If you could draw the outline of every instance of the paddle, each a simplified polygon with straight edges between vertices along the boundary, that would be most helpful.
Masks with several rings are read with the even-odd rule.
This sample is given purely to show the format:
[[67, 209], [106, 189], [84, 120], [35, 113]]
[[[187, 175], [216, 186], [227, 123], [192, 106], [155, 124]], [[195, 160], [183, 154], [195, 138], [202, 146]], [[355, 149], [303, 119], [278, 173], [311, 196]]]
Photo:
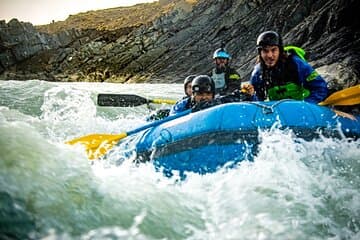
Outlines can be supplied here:
[[355, 86], [344, 89], [336, 92], [332, 94], [327, 98], [323, 101], [319, 103], [319, 105], [324, 106], [329, 105], [338, 106], [355, 105], [360, 104], [360, 84]]
[[97, 100], [98, 105], [101, 106], [122, 107], [130, 107], [137, 106], [150, 103], [160, 104], [164, 103], [169, 104], [175, 104], [177, 100], [163, 99], [148, 99], [137, 95], [127, 94], [99, 94]]
[[[347, 106], [360, 104], [360, 85], [355, 85], [357, 86], [350, 87], [336, 92], [332, 94], [327, 98], [323, 101], [319, 103], [319, 105], [324, 106], [328, 105], [339, 106]], [[355, 116], [351, 114], [347, 113], [337, 110], [333, 109], [333, 110], [337, 115], [348, 118], [354, 120], [356, 120]]]
[[126, 137], [137, 133], [152, 127], [154, 127], [166, 122], [179, 118], [186, 115], [191, 112], [191, 109], [185, 111], [175, 115], [170, 116], [160, 120], [152, 122], [143, 126], [127, 132], [123, 132], [119, 134], [92, 134], [77, 138], [65, 143], [72, 145], [80, 143], [84, 145], [86, 149], [87, 155], [89, 159], [96, 159], [102, 156], [110, 149], [120, 140]]

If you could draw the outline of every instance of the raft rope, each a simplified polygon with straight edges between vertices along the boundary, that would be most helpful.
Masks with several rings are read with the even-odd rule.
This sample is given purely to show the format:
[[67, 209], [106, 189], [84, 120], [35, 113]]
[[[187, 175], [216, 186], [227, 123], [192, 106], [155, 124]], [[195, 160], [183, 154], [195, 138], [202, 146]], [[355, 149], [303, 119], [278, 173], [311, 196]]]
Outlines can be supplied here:
[[280, 100], [276, 102], [272, 105], [268, 106], [270, 105], [265, 105], [258, 102], [249, 102], [247, 103], [255, 105], [263, 109], [263, 113], [265, 114], [269, 114], [274, 113], [274, 108], [278, 105], [284, 102], [289, 101], [295, 101], [291, 99], [282, 99], [284, 100]]

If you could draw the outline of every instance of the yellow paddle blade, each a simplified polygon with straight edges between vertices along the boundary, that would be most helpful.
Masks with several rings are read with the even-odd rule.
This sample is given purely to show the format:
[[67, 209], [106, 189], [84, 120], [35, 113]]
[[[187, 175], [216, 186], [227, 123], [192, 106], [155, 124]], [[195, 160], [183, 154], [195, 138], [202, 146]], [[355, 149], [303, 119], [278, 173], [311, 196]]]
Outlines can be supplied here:
[[318, 104], [324, 106], [326, 105], [343, 106], [360, 104], [360, 84], [355, 86], [338, 91], [334, 93], [327, 98], [322, 102]]
[[85, 148], [87, 155], [90, 160], [96, 159], [102, 156], [110, 149], [120, 140], [126, 137], [127, 133], [123, 132], [125, 133], [117, 134], [93, 134], [85, 136], [80, 137], [67, 142], [65, 143], [72, 145], [77, 144], [81, 144], [86, 147]]
[[165, 103], [166, 104], [174, 104], [178, 101], [175, 100], [167, 99], [154, 99], [150, 100], [152, 103], [159, 104]]

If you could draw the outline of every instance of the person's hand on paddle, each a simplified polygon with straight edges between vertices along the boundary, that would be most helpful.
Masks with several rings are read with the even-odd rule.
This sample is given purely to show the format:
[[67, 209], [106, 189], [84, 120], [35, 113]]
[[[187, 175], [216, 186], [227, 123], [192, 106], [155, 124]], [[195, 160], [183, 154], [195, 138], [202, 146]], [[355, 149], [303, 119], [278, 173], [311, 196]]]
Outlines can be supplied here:
[[255, 93], [254, 86], [252, 84], [246, 83], [242, 85], [241, 91], [251, 96], [253, 96]]
[[[223, 102], [234, 102], [247, 101], [251, 101], [251, 95], [246, 92], [246, 91], [242, 89], [240, 90], [237, 89], [230, 94], [231, 95], [225, 96], [224, 97], [225, 101]], [[229, 99], [231, 100], [228, 100]]]

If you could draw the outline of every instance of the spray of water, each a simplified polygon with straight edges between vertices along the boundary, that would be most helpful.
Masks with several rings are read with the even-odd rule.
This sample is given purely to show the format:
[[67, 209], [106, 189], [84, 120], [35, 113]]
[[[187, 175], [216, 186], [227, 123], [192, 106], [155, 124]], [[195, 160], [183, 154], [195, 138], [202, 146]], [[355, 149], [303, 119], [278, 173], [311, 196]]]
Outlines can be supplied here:
[[[35, 94], [43, 93], [42, 103], [36, 103], [39, 113], [29, 114], [24, 110], [25, 106], [6, 104], [0, 107], [0, 211], [2, 218], [1, 234], [10, 233], [20, 238], [32, 237], [38, 239], [67, 239], [71, 238], [86, 239], [300, 239], [358, 239], [360, 226], [360, 175], [360, 142], [346, 139], [321, 138], [309, 141], [296, 138], [290, 131], [275, 128], [260, 133], [259, 151], [253, 162], [244, 161], [232, 169], [221, 169], [215, 173], [204, 175], [188, 173], [185, 181], [181, 181], [178, 175], [168, 179], [150, 163], [134, 165], [132, 161], [136, 156], [132, 154], [122, 161], [88, 161], [82, 148], [65, 145], [64, 140], [81, 135], [98, 132], [118, 132], [134, 128], [144, 123], [144, 116], [147, 112], [146, 105], [136, 109], [101, 109], [95, 105], [96, 91], [85, 84], [80, 86], [43, 84], [43, 88]], [[6, 91], [14, 87], [20, 91], [7, 102], [20, 101], [16, 98], [22, 92], [20, 83], [6, 83]]]

